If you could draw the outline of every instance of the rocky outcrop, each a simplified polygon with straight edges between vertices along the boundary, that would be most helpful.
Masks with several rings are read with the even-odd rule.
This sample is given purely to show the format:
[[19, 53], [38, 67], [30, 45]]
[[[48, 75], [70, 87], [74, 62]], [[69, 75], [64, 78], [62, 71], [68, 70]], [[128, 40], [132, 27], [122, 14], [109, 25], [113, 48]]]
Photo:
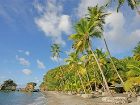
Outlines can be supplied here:
[[27, 83], [25, 90], [26, 91], [34, 92], [33, 91], [35, 90], [35, 87], [37, 84], [33, 82], [29, 82], [31, 83]]
[[17, 85], [18, 84], [14, 83], [14, 81], [10, 79], [5, 81], [4, 82], [1, 86], [1, 90], [5, 90], [14, 91], [16, 90]]

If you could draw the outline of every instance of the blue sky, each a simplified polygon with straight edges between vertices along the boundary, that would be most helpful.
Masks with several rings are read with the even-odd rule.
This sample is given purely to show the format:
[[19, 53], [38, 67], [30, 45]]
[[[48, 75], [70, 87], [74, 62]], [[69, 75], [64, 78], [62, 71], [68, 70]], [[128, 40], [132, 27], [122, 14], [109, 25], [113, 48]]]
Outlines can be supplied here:
[[[57, 43], [62, 45], [63, 52], [61, 56], [63, 60], [66, 56], [67, 58], [67, 53], [71, 51], [71, 46], [72, 42], [67, 39], [69, 35], [74, 32], [73, 27], [74, 23], [81, 17], [85, 15], [87, 7], [96, 5], [97, 3], [102, 4], [106, 3], [107, 0], [48, 0], [0, 0], [0, 83], [7, 79], [11, 78], [17, 82], [19, 86], [24, 86], [27, 82], [32, 81], [39, 83], [42, 81], [43, 75], [48, 70], [52, 68], [57, 66], [57, 59], [52, 59], [51, 56], [50, 47], [53, 43]], [[112, 6], [106, 11], [112, 14], [106, 18], [106, 22], [104, 34], [107, 40], [110, 49], [113, 56], [120, 58], [133, 55], [131, 51], [134, 47], [140, 40], [140, 16], [136, 12], [131, 10], [126, 4], [121, 8], [119, 13], [116, 13], [115, 7], [112, 10]], [[98, 39], [92, 41], [95, 48], [103, 48], [104, 50], [104, 45], [102, 41]]]

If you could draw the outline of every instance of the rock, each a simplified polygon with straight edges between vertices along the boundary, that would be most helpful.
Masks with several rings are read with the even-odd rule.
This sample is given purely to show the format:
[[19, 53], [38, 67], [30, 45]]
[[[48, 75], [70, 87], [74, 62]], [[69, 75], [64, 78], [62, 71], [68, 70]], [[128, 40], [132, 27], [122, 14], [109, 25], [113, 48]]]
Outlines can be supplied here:
[[98, 95], [100, 93], [98, 92], [94, 92], [95, 95]]
[[72, 92], [72, 95], [76, 95], [76, 92]]
[[93, 98], [93, 94], [82, 94], [81, 97], [86, 98]]
[[72, 95], [72, 92], [69, 91], [67, 94], [70, 95]]
[[81, 94], [77, 94], [77, 96], [81, 96]]
[[102, 94], [103, 91], [99, 89], [98, 92], [100, 94]]
[[108, 96], [108, 93], [106, 92], [102, 92], [102, 96]]
[[103, 97], [102, 100], [104, 102], [112, 103], [117, 104], [123, 104], [128, 103], [128, 99], [125, 97]]

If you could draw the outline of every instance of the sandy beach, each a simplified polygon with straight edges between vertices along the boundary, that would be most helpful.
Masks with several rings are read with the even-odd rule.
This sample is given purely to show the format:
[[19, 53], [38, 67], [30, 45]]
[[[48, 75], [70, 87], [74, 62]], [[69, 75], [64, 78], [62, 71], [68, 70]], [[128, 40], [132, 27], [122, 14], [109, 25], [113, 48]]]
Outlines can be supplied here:
[[[96, 98], [95, 96], [95, 98], [87, 99], [83, 98], [79, 96], [73, 95], [69, 95], [62, 93], [55, 92], [51, 91], [47, 92], [45, 92], [48, 102], [48, 104], [46, 105], [112, 105], [112, 103], [105, 103], [101, 101], [101, 97]], [[135, 105], [137, 104], [132, 104], [131, 102], [131, 105]], [[128, 104], [122, 104], [125, 105], [130, 105]], [[119, 105], [121, 104], [116, 104]]]

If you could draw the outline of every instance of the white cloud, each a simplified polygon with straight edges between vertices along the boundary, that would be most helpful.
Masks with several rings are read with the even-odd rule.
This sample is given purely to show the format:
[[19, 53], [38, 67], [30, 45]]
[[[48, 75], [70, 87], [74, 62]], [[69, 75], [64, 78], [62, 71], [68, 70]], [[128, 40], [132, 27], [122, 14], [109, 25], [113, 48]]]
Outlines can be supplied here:
[[17, 51], [20, 53], [22, 53], [28, 56], [30, 55], [30, 52], [29, 51], [19, 50]]
[[85, 16], [85, 15], [87, 12], [87, 8], [90, 6], [96, 6], [98, 3], [98, 5], [102, 5], [106, 3], [107, 3], [108, 0], [81, 0], [80, 4], [78, 6], [77, 10], [78, 14], [76, 14], [80, 17]]
[[29, 69], [23, 69], [22, 72], [26, 75], [31, 75], [32, 73], [33, 72]]
[[25, 55], [29, 56], [31, 54], [29, 53], [31, 52], [27, 51], [26, 50]]
[[117, 13], [116, 11], [110, 11], [112, 14], [106, 18], [106, 23], [105, 27], [106, 29], [104, 35], [105, 33], [105, 38], [106, 38], [110, 49], [113, 54], [117, 54], [127, 52], [131, 50], [140, 40], [140, 29], [133, 29], [130, 34], [128, 29], [124, 27], [127, 23], [127, 20], [126, 19], [121, 12]]
[[71, 48], [70, 50], [66, 51], [65, 50], [66, 55], [68, 55], [73, 52], [75, 51]]
[[17, 61], [18, 60], [21, 65], [26, 66], [30, 66], [30, 62], [24, 58], [20, 57], [19, 58], [17, 54], [16, 57]]
[[135, 25], [139, 25], [140, 23], [140, 13], [139, 15], [136, 11], [136, 14], [134, 18], [133, 19], [133, 24]]
[[23, 52], [23, 50], [18, 50], [19, 53]]
[[63, 59], [61, 58], [55, 57], [51, 57], [51, 60], [55, 62], [59, 62], [59, 63], [63, 61]]
[[45, 69], [46, 68], [43, 62], [39, 60], [37, 60], [37, 64], [39, 69]]
[[38, 11], [41, 15], [38, 16], [40, 17], [35, 18], [35, 22], [40, 29], [45, 33], [45, 35], [52, 38], [53, 42], [58, 44], [65, 45], [65, 41], [62, 39], [62, 35], [63, 33], [68, 34], [72, 33], [71, 32], [71, 26], [72, 28], [71, 21], [71, 20], [69, 15], [62, 14], [63, 10], [62, 4], [59, 3], [54, 0], [50, 1], [51, 0], [48, 0], [45, 6], [38, 4], [40, 3], [35, 3], [35, 6]]

